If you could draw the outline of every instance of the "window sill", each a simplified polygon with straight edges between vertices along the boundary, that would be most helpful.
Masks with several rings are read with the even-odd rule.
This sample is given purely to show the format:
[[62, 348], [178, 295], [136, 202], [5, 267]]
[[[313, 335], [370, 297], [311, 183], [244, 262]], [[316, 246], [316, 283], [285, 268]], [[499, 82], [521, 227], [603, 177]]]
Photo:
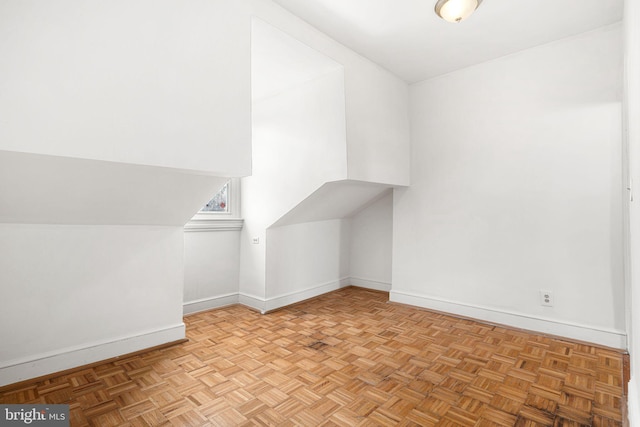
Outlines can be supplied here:
[[191, 219], [184, 227], [184, 232], [201, 232], [224, 231], [242, 230], [244, 219], [223, 217], [216, 217], [208, 215], [207, 217], [197, 216]]

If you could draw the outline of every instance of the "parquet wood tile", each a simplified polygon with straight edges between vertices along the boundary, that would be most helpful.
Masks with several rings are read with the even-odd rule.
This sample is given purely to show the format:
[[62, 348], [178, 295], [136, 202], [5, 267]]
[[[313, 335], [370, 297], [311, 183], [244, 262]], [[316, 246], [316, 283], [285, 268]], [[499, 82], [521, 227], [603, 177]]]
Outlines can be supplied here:
[[627, 369], [622, 352], [487, 324], [387, 302], [388, 294], [356, 288], [348, 288], [265, 315], [237, 305], [185, 317], [189, 342], [130, 356], [34, 382], [0, 390], [0, 403], [47, 403], [70, 404], [71, 426], [459, 426], [623, 426], [623, 370]]

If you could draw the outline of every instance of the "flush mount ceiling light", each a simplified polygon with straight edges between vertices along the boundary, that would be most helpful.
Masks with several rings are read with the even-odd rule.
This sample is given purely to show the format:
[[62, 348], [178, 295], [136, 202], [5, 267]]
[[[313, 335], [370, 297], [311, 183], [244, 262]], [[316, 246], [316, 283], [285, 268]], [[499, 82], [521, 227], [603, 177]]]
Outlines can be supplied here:
[[468, 17], [478, 8], [482, 1], [483, 0], [438, 0], [435, 6], [435, 10], [436, 14], [446, 21], [454, 23], [459, 23]]

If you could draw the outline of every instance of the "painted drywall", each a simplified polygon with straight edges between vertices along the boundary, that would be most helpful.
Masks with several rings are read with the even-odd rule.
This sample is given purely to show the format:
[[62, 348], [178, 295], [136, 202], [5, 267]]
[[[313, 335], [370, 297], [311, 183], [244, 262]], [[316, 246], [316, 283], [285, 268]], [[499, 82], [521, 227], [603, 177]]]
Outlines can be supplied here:
[[156, 1], [149, 0], [97, 2], [66, 0], [45, 3], [35, 0], [7, 0], [0, 4], [0, 114], [0, 149], [204, 171], [220, 176], [241, 176], [250, 174], [251, 129], [250, 124], [250, 9], [247, 1], [198, 1], [186, 3], [174, 0]]
[[[0, 221], [7, 223], [43, 223], [70, 224], [65, 226], [3, 226], [1, 276], [3, 303], [31, 301], [30, 313], [3, 310], [2, 337], [10, 350], [0, 358], [4, 383], [64, 369], [185, 337], [181, 319], [184, 273], [183, 226], [219, 186], [223, 177], [248, 175], [251, 169], [250, 1], [198, 1], [187, 4], [175, 1], [117, 1], [101, 4], [70, 0], [47, 4], [26, 0], [0, 3], [0, 154]], [[15, 328], [15, 320], [26, 316], [34, 320]], [[172, 225], [166, 232], [148, 225]], [[46, 327], [38, 314], [35, 309], [44, 310]], [[51, 308], [45, 295], [55, 296]]]
[[638, 188], [640, 181], [640, 83], [637, 78], [640, 73], [640, 6], [637, 1], [626, 0], [625, 5], [624, 30], [625, 62], [625, 71], [624, 75], [625, 91], [624, 106], [625, 144], [627, 151], [626, 165], [628, 169], [627, 185], [632, 191], [625, 191], [625, 206], [628, 210], [626, 215], [628, 233], [626, 258], [627, 272], [627, 301], [626, 308], [628, 325], [627, 327], [631, 366], [631, 379], [629, 384], [627, 404], [629, 421], [631, 426], [640, 426], [640, 316], [638, 312], [640, 305], [640, 194]]
[[216, 231], [190, 231], [184, 233], [184, 313], [186, 314], [218, 307], [238, 302], [240, 239], [240, 230], [218, 230]]
[[[528, 50], [411, 86], [412, 160], [410, 189], [394, 189], [392, 300], [416, 304], [617, 347], [626, 346], [622, 257], [621, 98], [622, 34], [619, 24]], [[540, 304], [539, 290], [553, 291], [554, 307], [546, 307]]]
[[405, 186], [410, 184], [410, 144], [407, 84], [397, 79], [391, 79], [377, 69], [369, 67], [356, 74], [345, 67], [345, 85], [347, 111], [348, 179], [394, 185]]
[[[338, 275], [300, 277], [298, 267], [277, 261], [280, 249], [271, 242], [271, 235], [280, 236], [281, 228], [300, 230], [303, 234], [310, 233], [321, 223], [348, 217], [393, 185], [408, 184], [409, 142], [407, 85], [387, 72], [329, 40], [290, 16], [263, 7], [264, 3], [254, 2], [259, 19], [253, 20], [252, 80], [256, 88], [253, 101], [253, 176], [243, 179], [242, 205], [245, 222], [241, 242], [240, 301], [261, 310], [268, 310], [327, 290], [328, 282], [338, 286], [346, 279]], [[296, 240], [295, 245], [287, 249], [310, 259], [317, 257], [317, 251]], [[342, 256], [349, 257], [349, 249]], [[282, 288], [286, 282], [286, 296]]]
[[[363, 175], [376, 181], [406, 182], [408, 157], [389, 156], [389, 161], [380, 161], [386, 149], [409, 154], [408, 128], [400, 125], [406, 122], [406, 103], [400, 103], [397, 111], [388, 108], [407, 96], [407, 86], [391, 74], [345, 48], [271, 2], [260, 0], [178, 2], [174, 0], [155, 2], [149, 0], [115, 1], [103, 4], [69, 0], [44, 5], [34, 0], [20, 1], [9, 0], [0, 4], [0, 117], [0, 151], [157, 167], [216, 177], [245, 176], [251, 173], [251, 20], [256, 15], [342, 65], [347, 73], [342, 108], [342, 133], [350, 133], [366, 155], [372, 156], [381, 167], [379, 175], [373, 168]], [[62, 211], [57, 222], [91, 224], [172, 224], [185, 215], [181, 205], [177, 216], [171, 208], [171, 221], [156, 220], [166, 214], [162, 207], [130, 220], [119, 216], [133, 217], [141, 200], [130, 194], [129, 181], [102, 190], [100, 199], [90, 192], [91, 186], [107, 182], [91, 171], [77, 182], [65, 178], [48, 197], [56, 201], [70, 183], [69, 205], [82, 208], [67, 217]], [[49, 341], [47, 370], [127, 352], [130, 348], [156, 344], [159, 340], [139, 338], [133, 346], [130, 338], [106, 349], [101, 345], [76, 353], [64, 353], [66, 348]], [[154, 272], [125, 261], [108, 267], [126, 283], [135, 283], [144, 274], [150, 283], [154, 280]], [[38, 265], [43, 276], [55, 275], [59, 266], [73, 264], [75, 250], [59, 244], [60, 257], [67, 262], [54, 265], [35, 256], [31, 264]], [[44, 221], [40, 213], [32, 217], [26, 195], [19, 215], [7, 215], [7, 221], [24, 222]], [[88, 237], [77, 244], [91, 254], [102, 250], [100, 243]], [[81, 204], [82, 194], [107, 206], [105, 211], [91, 210]], [[111, 335], [96, 330], [91, 342], [111, 343]], [[107, 272], [98, 256], [87, 261], [87, 268]], [[264, 269], [254, 274], [263, 287], [244, 289], [264, 295]], [[141, 298], [122, 303], [122, 307], [139, 306], [143, 316], [147, 307]], [[263, 243], [266, 227], [249, 227], [249, 236], [258, 236]], [[121, 246], [115, 243], [106, 253], [128, 253], [125, 237]], [[119, 308], [93, 305], [98, 318]], [[184, 185], [189, 201], [203, 189]], [[38, 195], [41, 180], [30, 184], [28, 193]], [[156, 191], [154, 180], [133, 187], [144, 193], [145, 185]], [[182, 297], [174, 299], [171, 311], [182, 311]], [[107, 285], [96, 283], [94, 294], [106, 293]], [[181, 280], [166, 294], [182, 293]], [[173, 262], [182, 263], [182, 240]], [[20, 236], [12, 235], [9, 244], [19, 244]], [[174, 338], [173, 331], [162, 336], [165, 342]], [[329, 121], [332, 113], [317, 116]], [[160, 330], [167, 325], [159, 320], [156, 325]], [[137, 236], [136, 226], [127, 229]], [[18, 272], [31, 278], [29, 270]], [[264, 259], [264, 249], [255, 252]], [[390, 135], [389, 129], [396, 129], [397, 134]], [[49, 238], [43, 230], [40, 239]], [[57, 200], [60, 209], [67, 205]]]
[[35, 0], [8, 0], [0, 4], [0, 70], [3, 77], [0, 87], [0, 149], [206, 171], [219, 176], [245, 176], [250, 174], [251, 120], [250, 49], [251, 19], [255, 16], [277, 27], [343, 66], [345, 70], [347, 132], [352, 143], [350, 147], [351, 179], [402, 185], [408, 183], [409, 137], [407, 115], [407, 85], [396, 77], [346, 48], [270, 1], [256, 0], [182, 2], [175, 0], [156, 1], [144, 0], [98, 3], [67, 0], [44, 4]]
[[242, 180], [242, 197], [243, 217], [248, 221], [257, 212], [263, 225], [269, 226], [326, 182], [344, 179], [347, 174], [346, 147], [344, 113], [344, 91], [342, 69], [312, 80], [274, 96], [255, 102], [253, 108], [253, 175]]
[[275, 95], [323, 75], [343, 68], [341, 64], [325, 56], [282, 31], [255, 16], [252, 20], [251, 37], [251, 66], [254, 71], [251, 75], [252, 102], [271, 96]]
[[350, 268], [350, 281], [352, 285], [387, 291], [391, 290], [392, 264], [393, 203], [392, 190], [387, 190], [380, 196], [351, 217]]
[[363, 57], [346, 48], [285, 10], [271, 2], [252, 0], [251, 4], [254, 15], [285, 32], [294, 38], [322, 54], [341, 64], [344, 70], [346, 132], [348, 143], [348, 178], [354, 180], [381, 183], [391, 185], [409, 185], [409, 175], [410, 139], [408, 115], [408, 86], [401, 79]]
[[[265, 299], [265, 251], [266, 229], [326, 182], [346, 177], [346, 149], [344, 115], [344, 92], [342, 70], [338, 70], [314, 79], [274, 96], [255, 101], [253, 108], [253, 176], [242, 179], [241, 207], [245, 223], [242, 233], [241, 246], [240, 294], [251, 298]], [[258, 243], [254, 245], [253, 240], [258, 238]]]
[[337, 289], [346, 285], [349, 274], [349, 261], [350, 221], [338, 219], [271, 228], [267, 230], [266, 273], [266, 310], [274, 309]]
[[276, 227], [301, 223], [346, 218], [351, 217], [366, 205], [391, 189], [387, 186], [365, 182], [346, 180], [324, 183], [323, 185], [272, 224], [272, 227]]
[[[178, 2], [118, 1], [101, 4], [70, 0], [44, 4], [30, 0], [1, 2], [0, 10], [0, 210], [2, 224], [0, 273], [2, 292], [2, 353], [0, 357], [0, 382], [6, 383], [57, 371], [183, 338], [182, 310], [183, 270], [183, 226], [228, 176], [250, 174], [250, 13], [245, 2], [203, 2], [184, 4]], [[17, 225], [26, 224], [65, 224], [69, 226]]]
[[5, 151], [0, 150], [0, 222], [9, 223], [83, 224], [164, 225], [182, 226], [197, 212], [224, 183], [227, 179], [203, 174], [189, 173], [178, 169], [128, 164], [46, 155]]
[[182, 322], [183, 242], [183, 227], [116, 226], [87, 226], [0, 224], [0, 264], [2, 291], [0, 306], [1, 341], [0, 352], [0, 385], [12, 383], [183, 338], [184, 326]]

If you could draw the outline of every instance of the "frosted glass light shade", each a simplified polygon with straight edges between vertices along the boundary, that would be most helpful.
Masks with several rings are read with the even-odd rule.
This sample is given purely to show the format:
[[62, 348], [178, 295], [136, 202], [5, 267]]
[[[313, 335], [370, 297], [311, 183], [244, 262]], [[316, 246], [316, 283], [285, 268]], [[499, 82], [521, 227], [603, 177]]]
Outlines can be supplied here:
[[458, 23], [464, 20], [474, 12], [483, 0], [438, 0], [435, 7], [435, 11], [440, 17], [449, 22]]

